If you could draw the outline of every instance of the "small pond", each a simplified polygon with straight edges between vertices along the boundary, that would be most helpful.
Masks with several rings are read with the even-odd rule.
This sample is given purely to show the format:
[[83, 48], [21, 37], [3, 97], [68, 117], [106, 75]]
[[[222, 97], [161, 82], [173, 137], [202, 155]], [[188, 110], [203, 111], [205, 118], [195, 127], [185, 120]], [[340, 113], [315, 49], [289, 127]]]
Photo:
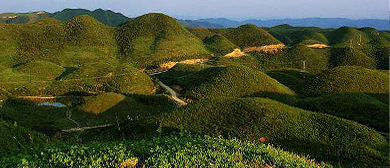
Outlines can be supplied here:
[[57, 102], [44, 102], [37, 104], [40, 106], [50, 106], [62, 108], [63, 107], [67, 107], [65, 104]]

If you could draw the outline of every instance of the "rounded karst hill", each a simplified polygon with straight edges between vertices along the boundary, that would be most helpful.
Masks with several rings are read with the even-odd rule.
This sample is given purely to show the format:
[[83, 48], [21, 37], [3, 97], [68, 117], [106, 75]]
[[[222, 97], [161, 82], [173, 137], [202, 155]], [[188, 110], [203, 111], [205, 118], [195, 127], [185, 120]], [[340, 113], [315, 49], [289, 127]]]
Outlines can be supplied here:
[[330, 44], [334, 47], [347, 47], [362, 48], [366, 47], [367, 43], [369, 43], [370, 40], [366, 34], [360, 31], [355, 28], [349, 27], [342, 27], [336, 30], [331, 33], [330, 34], [328, 38], [330, 40]]
[[71, 20], [66, 24], [67, 34], [67, 38], [71, 45], [82, 46], [88, 46], [105, 45], [103, 46], [115, 45], [114, 29], [107, 26], [90, 16], [86, 15], [81, 15], [76, 17]]
[[329, 64], [331, 67], [344, 66], [359, 66], [372, 69], [376, 69], [377, 67], [377, 63], [375, 59], [369, 56], [362, 51], [354, 48], [346, 47], [344, 48], [333, 48], [331, 51], [331, 56]]
[[244, 25], [235, 29], [228, 32], [229, 33], [223, 34], [223, 35], [232, 42], [237, 45], [241, 48], [244, 49], [248, 47], [257, 47], [269, 45], [277, 44], [281, 43], [269, 33], [263, 29], [258, 27], [254, 25]]
[[238, 47], [231, 42], [225, 37], [221, 35], [215, 35], [213, 36], [205, 39], [204, 42], [209, 49], [211, 51], [219, 55], [225, 55], [233, 51], [233, 50]]
[[120, 51], [125, 58], [136, 63], [138, 65], [145, 66], [154, 63], [159, 63], [173, 59], [175, 60], [190, 56], [211, 55], [203, 44], [201, 40], [187, 30], [174, 19], [163, 14], [155, 13], [151, 13], [138, 17], [131, 21], [121, 26], [117, 34], [117, 39]]
[[319, 74], [313, 79], [305, 83], [302, 89], [302, 93], [306, 95], [319, 95], [329, 93], [353, 92], [359, 92], [371, 94], [388, 94], [389, 90], [389, 75], [385, 73], [382, 73], [378, 70], [367, 69], [362, 67], [348, 66], [342, 66], [332, 69], [326, 70]]
[[246, 66], [242, 66], [232, 65], [233, 66], [221, 67], [214, 67], [205, 69], [193, 75], [192, 81], [188, 82], [192, 84], [185, 90], [184, 96], [195, 99], [199, 99], [217, 97], [236, 97], [253, 96], [268, 97], [274, 99], [280, 100], [284, 100], [295, 96], [295, 92], [280, 83], [276, 80], [270, 77], [264, 73], [260, 71], [254, 70]]

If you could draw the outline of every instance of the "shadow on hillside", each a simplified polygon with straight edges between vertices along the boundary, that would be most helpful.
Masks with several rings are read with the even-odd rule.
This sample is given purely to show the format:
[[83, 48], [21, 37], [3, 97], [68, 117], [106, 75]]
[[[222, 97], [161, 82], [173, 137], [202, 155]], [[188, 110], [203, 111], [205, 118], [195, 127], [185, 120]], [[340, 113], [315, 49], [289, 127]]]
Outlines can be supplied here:
[[365, 94], [377, 99], [382, 102], [388, 105], [389, 105], [389, 99], [390, 101], [389, 96], [389, 94], [381, 93], [365, 93]]
[[[364, 147], [356, 145], [345, 148], [345, 144], [339, 144], [315, 143], [307, 141], [289, 141], [281, 140], [278, 142], [273, 143], [285, 150], [303, 155], [308, 155], [318, 161], [322, 161], [330, 163], [336, 165], [343, 165], [343, 167], [372, 167], [372, 163], [376, 167], [380, 167], [388, 165], [387, 153], [390, 147], [386, 146], [380, 146], [374, 147], [380, 149], [381, 155], [366, 152], [356, 153], [357, 150], [350, 151], [349, 149], [363, 149], [360, 151], [364, 151]], [[371, 165], [366, 165], [367, 163], [371, 163]], [[338, 151], [337, 153], [330, 151]]]
[[253, 97], [266, 98], [274, 100], [290, 105], [294, 104], [296, 100], [299, 97], [296, 95], [291, 95], [278, 93], [268, 92], [260, 92], [247, 96], [248, 97]]

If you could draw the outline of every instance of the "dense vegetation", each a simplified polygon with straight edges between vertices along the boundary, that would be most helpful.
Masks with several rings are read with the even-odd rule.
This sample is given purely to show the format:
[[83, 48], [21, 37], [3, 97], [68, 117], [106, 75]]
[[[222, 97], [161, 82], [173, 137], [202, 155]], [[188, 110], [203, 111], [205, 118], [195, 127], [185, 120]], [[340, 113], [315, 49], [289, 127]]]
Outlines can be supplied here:
[[53, 13], [43, 12], [45, 11], [26, 13], [6, 13], [0, 14], [0, 23], [6, 23], [10, 24], [15, 23], [30, 23], [39, 22], [40, 20], [44, 20], [48, 18], [52, 18], [56, 20], [64, 21], [65, 22], [71, 20], [76, 17], [82, 15], [88, 15], [96, 19], [102, 23], [109, 26], [118, 26], [130, 20], [129, 18], [120, 13], [116, 13], [112, 11], [108, 10], [97, 9], [93, 11], [91, 11], [84, 9], [65, 9], [58, 12]]
[[104, 143], [94, 143], [83, 145], [54, 145], [46, 147], [42, 150], [37, 150], [35, 154], [21, 156], [0, 160], [3, 166], [47, 167], [45, 166], [68, 167], [82, 166], [99, 167], [133, 167], [137, 164], [137, 167], [207, 167], [211, 166], [222, 167], [259, 167], [267, 165], [281, 167], [307, 167], [311, 168], [318, 167], [330, 167], [330, 165], [316, 163], [315, 161], [305, 157], [295, 155], [281, 150], [270, 145], [266, 145], [261, 143], [245, 142], [237, 140], [231, 140], [215, 139], [207, 137], [203, 138], [186, 136], [172, 136], [168, 137], [153, 138], [153, 140], [141, 141], [128, 141]]
[[118, 26], [130, 20], [129, 18], [120, 13], [116, 13], [112, 11], [108, 10], [107, 11], [100, 9], [99, 9], [92, 11], [87, 10], [83, 9], [65, 9], [62, 11], [54, 13], [52, 17], [59, 20], [63, 21], [67, 21], [71, 20], [75, 17], [79, 16], [80, 15], [89, 15], [104, 24], [111, 26]]
[[354, 122], [323, 114], [303, 110], [289, 106], [273, 100], [257, 98], [221, 98], [217, 99], [203, 99], [194, 104], [177, 110], [160, 119], [163, 126], [173, 127], [192, 132], [214, 136], [223, 135], [226, 137], [236, 137], [241, 139], [256, 140], [264, 137], [270, 142], [282, 145], [286, 149], [307, 153], [314, 156], [318, 159], [337, 162], [350, 165], [346, 167], [354, 167], [361, 166], [374, 167], [385, 163], [388, 151], [387, 146], [387, 142], [384, 137], [375, 131], [367, 127]]
[[248, 47], [256, 47], [280, 43], [279, 41], [266, 31], [265, 30], [254, 25], [244, 25], [232, 30], [225, 34], [223, 34], [224, 36], [236, 45], [243, 49], [247, 48]]
[[271, 97], [277, 99], [286, 99], [294, 97], [295, 93], [291, 90], [265, 74], [259, 71], [253, 70], [247, 67], [243, 66], [229, 66], [225, 67], [214, 67], [205, 69], [196, 73], [184, 80], [189, 85], [182, 86], [184, 90], [184, 95], [189, 98], [196, 99], [208, 98], [215, 97], [237, 97], [254, 96]]
[[150, 14], [147, 14], [134, 19], [134, 20], [123, 25], [119, 28], [117, 38], [119, 49], [124, 59], [133, 62], [137, 65], [142, 67], [148, 65], [148, 64], [159, 63], [173, 58], [180, 59], [187, 57], [206, 57], [210, 56], [209, 52], [203, 44], [201, 40], [192, 34], [178, 23], [176, 20], [168, 16], [161, 14], [154, 13]]
[[205, 45], [209, 48], [209, 50], [218, 55], [225, 55], [231, 52], [236, 48], [237, 48], [234, 44], [229, 41], [228, 39], [221, 35], [215, 35], [209, 38], [206, 38], [204, 41]]

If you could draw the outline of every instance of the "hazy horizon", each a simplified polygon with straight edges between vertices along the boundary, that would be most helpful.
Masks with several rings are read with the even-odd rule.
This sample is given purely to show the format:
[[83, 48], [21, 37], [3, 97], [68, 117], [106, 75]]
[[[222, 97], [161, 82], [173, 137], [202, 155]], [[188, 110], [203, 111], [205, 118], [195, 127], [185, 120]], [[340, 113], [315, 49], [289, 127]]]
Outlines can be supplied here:
[[361, 19], [384, 19], [389, 20], [389, 0], [374, 0], [375, 3], [362, 0], [356, 0], [352, 3], [348, 0], [330, 0], [326, 1], [314, 0], [308, 2], [304, 0], [289, 1], [285, 0], [265, 0], [261, 1], [249, 0], [245, 0], [238, 2], [234, 1], [214, 0], [210, 0], [206, 2], [189, 0], [184, 3], [178, 0], [147, 0], [141, 1], [139, 0], [128, 2], [124, 0], [116, 0], [108, 2], [103, 0], [94, 0], [93, 2], [84, 0], [71, 0], [67, 1], [51, 0], [32, 0], [28, 2], [21, 0], [15, 0], [2, 3], [0, 7], [0, 13], [11, 12], [30, 12], [43, 10], [49, 12], [56, 12], [68, 8], [79, 8], [93, 10], [100, 8], [106, 10], [110, 10], [121, 13], [129, 17], [134, 17], [153, 12], [163, 13], [181, 19], [194, 19], [217, 18], [225, 18], [238, 21], [253, 19], [267, 20], [274, 19], [292, 19], [315, 18], [344, 18], [356, 20]]

